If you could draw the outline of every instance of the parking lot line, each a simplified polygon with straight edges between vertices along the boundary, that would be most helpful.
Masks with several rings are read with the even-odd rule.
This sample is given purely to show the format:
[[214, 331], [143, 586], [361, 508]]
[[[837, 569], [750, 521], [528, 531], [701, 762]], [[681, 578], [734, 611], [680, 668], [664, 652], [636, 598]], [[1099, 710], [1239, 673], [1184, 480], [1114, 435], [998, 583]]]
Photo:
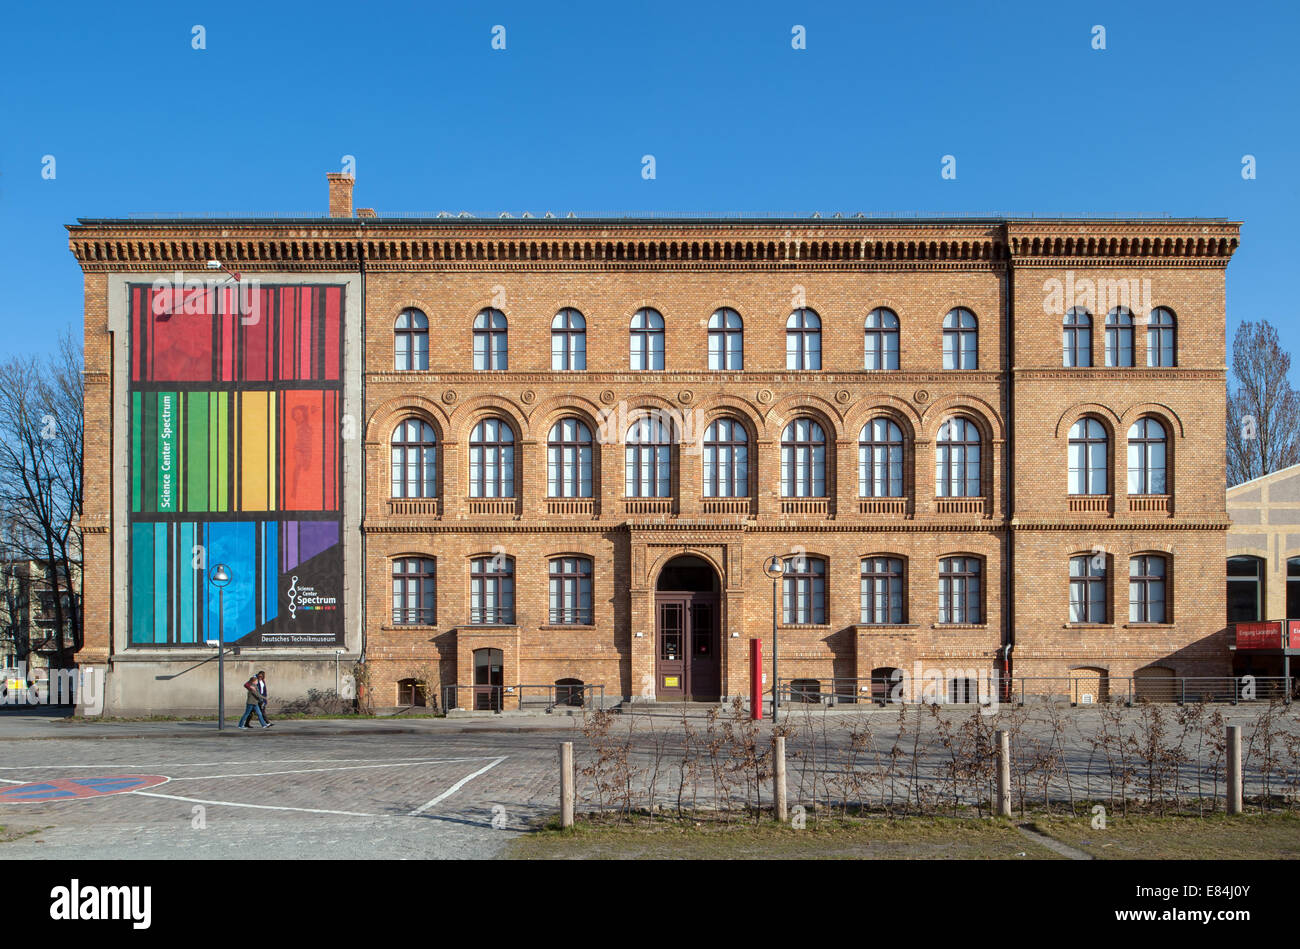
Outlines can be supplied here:
[[412, 811], [407, 816], [417, 816], [446, 799], [466, 785], [471, 780], [487, 772], [505, 760], [509, 756], [501, 756], [492, 761], [487, 765], [463, 778], [446, 791]]
[[410, 767], [434, 763], [484, 760], [490, 756], [469, 756], [461, 758], [446, 758], [407, 762], [370, 764], [320, 768], [229, 774], [186, 776], [173, 778], [174, 781], [193, 780], [211, 780], [229, 778], [265, 777], [278, 775], [297, 774], [376, 768], [401, 767]]
[[330, 815], [366, 817], [377, 817], [378, 815], [368, 813], [274, 805], [257, 804], [225, 801], [209, 800], [140, 791], [130, 793], [152, 797], [169, 799], [192, 803], [215, 806], [223, 806], [301, 812]]

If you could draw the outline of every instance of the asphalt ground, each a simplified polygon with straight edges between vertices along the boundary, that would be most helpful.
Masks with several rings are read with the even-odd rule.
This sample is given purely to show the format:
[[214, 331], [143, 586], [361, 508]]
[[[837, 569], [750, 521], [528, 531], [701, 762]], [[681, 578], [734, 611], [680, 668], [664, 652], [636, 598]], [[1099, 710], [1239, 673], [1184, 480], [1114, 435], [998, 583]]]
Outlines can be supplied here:
[[[271, 729], [217, 730], [215, 722], [65, 722], [45, 710], [0, 712], [0, 823], [6, 830], [0, 854], [11, 859], [239, 858], [252, 855], [289, 859], [434, 859], [498, 857], [509, 841], [558, 810], [558, 744], [573, 740], [579, 769], [593, 765], [595, 754], [580, 717], [554, 716], [423, 719], [282, 720]], [[880, 757], [897, 744], [905, 755], [890, 794], [907, 799], [913, 753], [922, 779], [939, 788], [952, 751], [939, 740], [930, 711], [911, 707], [902, 721], [896, 708], [831, 714], [796, 712], [786, 718], [790, 803], [823, 799], [851, 767], [870, 781]], [[679, 714], [637, 712], [614, 716], [605, 744], [627, 742], [638, 798], [644, 801], [649, 773], [658, 773], [656, 799], [671, 806], [679, 798], [674, 760], [689, 726], [696, 755], [706, 743], [707, 721], [698, 710], [684, 723]], [[1061, 742], [1067, 772], [1050, 780], [1053, 796], [1077, 798], [1088, 785], [1096, 795], [1108, 790], [1107, 762], [1086, 739], [1101, 723], [1099, 709], [1065, 709]], [[1027, 748], [1053, 735], [1046, 711], [1023, 709], [1017, 727]], [[1243, 744], [1257, 727], [1259, 707], [1220, 707], [1229, 722], [1243, 725]], [[693, 805], [710, 806], [714, 788], [703, 765], [687, 796]], [[1189, 759], [1212, 768], [1213, 751], [1203, 736], [1189, 736], [1184, 744]], [[578, 776], [580, 810], [599, 803], [590, 776]], [[870, 749], [850, 754], [851, 729], [870, 725]], [[940, 710], [954, 734], [970, 710], [954, 707]], [[1280, 732], [1295, 733], [1300, 717], [1289, 712], [1275, 724]], [[1260, 788], [1248, 751], [1247, 794]], [[772, 723], [763, 722], [756, 743], [766, 748]], [[1123, 716], [1135, 728], [1141, 712], [1131, 708]], [[1184, 793], [1190, 796], [1192, 773], [1183, 769]], [[1209, 778], [1202, 776], [1203, 791], [1212, 794]], [[915, 742], [919, 721], [925, 738]]]
[[[270, 728], [216, 730], [215, 722], [70, 724], [9, 713], [0, 719], [0, 821], [10, 839], [0, 845], [0, 854], [11, 859], [115, 859], [240, 858], [242, 854], [291, 859], [386, 858], [493, 858], [511, 837], [556, 807], [557, 742], [572, 737], [573, 720], [526, 724], [503, 731], [490, 722], [281, 721]], [[152, 774], [167, 780], [139, 790], [70, 799], [51, 796], [86, 787], [81, 780]], [[18, 804], [3, 797], [26, 784], [39, 784], [33, 799]]]

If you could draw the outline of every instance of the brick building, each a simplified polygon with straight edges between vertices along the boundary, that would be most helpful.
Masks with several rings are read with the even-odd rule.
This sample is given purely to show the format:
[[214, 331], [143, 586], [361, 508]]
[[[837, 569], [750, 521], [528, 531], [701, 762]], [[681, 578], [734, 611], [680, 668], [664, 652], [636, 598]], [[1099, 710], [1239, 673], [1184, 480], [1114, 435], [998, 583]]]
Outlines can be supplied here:
[[452, 706], [517, 704], [520, 686], [603, 685], [607, 698], [712, 698], [744, 694], [749, 637], [771, 638], [774, 585], [763, 564], [778, 559], [780, 677], [803, 691], [859, 693], [893, 670], [942, 669], [950, 698], [963, 696], [965, 669], [1035, 677], [1206, 675], [1228, 672], [1224, 598], [1224, 275], [1240, 226], [1221, 220], [714, 220], [387, 218], [352, 209], [350, 177], [330, 176], [330, 217], [287, 220], [83, 220], [68, 229], [86, 284], [86, 662], [110, 662], [109, 707], [189, 707], [210, 704], [210, 667], [158, 681], [206, 656], [218, 606], [189, 552], [237, 563], [223, 621], [284, 692], [334, 684], [335, 662], [364, 658], [375, 705], [420, 701], [424, 682]]

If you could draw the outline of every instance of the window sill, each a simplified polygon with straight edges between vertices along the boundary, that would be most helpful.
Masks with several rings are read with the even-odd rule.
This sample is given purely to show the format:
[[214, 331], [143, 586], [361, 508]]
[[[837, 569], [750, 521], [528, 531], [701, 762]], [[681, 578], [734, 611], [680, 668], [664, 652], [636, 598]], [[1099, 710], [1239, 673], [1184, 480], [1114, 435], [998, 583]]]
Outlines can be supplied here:
[[539, 631], [549, 631], [553, 630], [560, 631], [566, 631], [570, 630], [579, 631], [596, 631], [598, 627], [594, 624], [561, 624], [551, 623], [542, 625], [538, 627]]
[[1115, 624], [1111, 623], [1067, 623], [1062, 626], [1063, 629], [1078, 629], [1082, 630], [1097, 629], [1111, 629], [1115, 628]]
[[897, 629], [902, 629], [909, 630], [921, 628], [921, 624], [899, 623], [867, 623], [861, 622], [856, 624], [857, 628], [864, 631], [873, 631]]
[[988, 629], [988, 623], [935, 623], [930, 625], [932, 629]]
[[517, 629], [519, 624], [513, 623], [489, 623], [481, 624], [467, 623], [459, 626], [458, 629], [475, 630], [508, 629]]
[[828, 623], [820, 624], [807, 623], [809, 624], [787, 624], [783, 623], [778, 625], [778, 629], [798, 630], [807, 629], [821, 630], [826, 629], [830, 629], [832, 624]]
[[381, 631], [392, 631], [399, 632], [404, 631], [419, 632], [436, 631], [440, 628], [436, 625], [414, 624], [387, 624], [380, 627]]
[[1176, 625], [1171, 622], [1166, 622], [1162, 623], [1131, 623], [1123, 624], [1122, 628], [1129, 629], [1129, 628], [1144, 629], [1173, 629]]

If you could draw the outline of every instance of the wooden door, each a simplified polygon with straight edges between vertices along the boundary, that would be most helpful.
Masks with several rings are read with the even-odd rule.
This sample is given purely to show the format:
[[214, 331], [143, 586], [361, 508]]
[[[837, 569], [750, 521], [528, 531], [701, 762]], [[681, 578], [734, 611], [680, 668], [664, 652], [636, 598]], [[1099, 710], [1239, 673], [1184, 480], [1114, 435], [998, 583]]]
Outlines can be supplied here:
[[656, 697], [661, 700], [681, 700], [689, 695], [686, 680], [688, 665], [686, 660], [688, 639], [688, 597], [659, 597], [656, 601]]
[[714, 596], [697, 594], [691, 598], [689, 616], [690, 663], [687, 681], [690, 698], [697, 700], [716, 700], [721, 697], [720, 676], [720, 641], [718, 625], [718, 603]]

